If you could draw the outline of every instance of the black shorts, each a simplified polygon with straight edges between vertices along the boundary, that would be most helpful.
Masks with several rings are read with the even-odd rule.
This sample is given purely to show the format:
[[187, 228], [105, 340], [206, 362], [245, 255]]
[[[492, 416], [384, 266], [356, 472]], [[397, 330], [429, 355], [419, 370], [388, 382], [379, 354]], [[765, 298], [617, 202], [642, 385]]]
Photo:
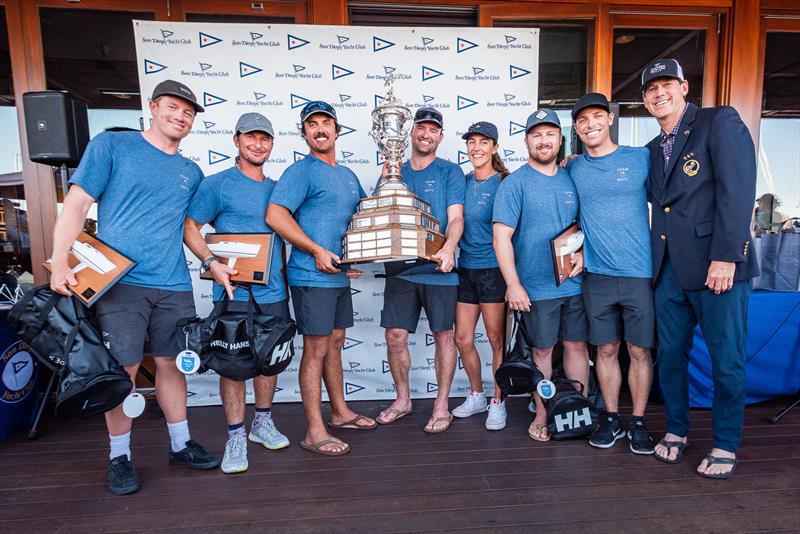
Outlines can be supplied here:
[[521, 312], [522, 321], [535, 348], [544, 349], [552, 347], [559, 341], [568, 341], [585, 342], [588, 338], [589, 330], [583, 302], [581, 295], [577, 295], [531, 302], [531, 312]]
[[648, 278], [618, 277], [589, 273], [585, 273], [582, 288], [590, 329], [589, 342], [594, 345], [601, 345], [624, 339], [627, 342], [640, 347], [648, 348], [654, 345], [655, 319], [652, 279]]
[[479, 269], [459, 268], [458, 272], [459, 282], [457, 298], [458, 302], [469, 304], [494, 303], [501, 303], [505, 302], [506, 285], [499, 268], [489, 268]]
[[450, 330], [454, 327], [456, 302], [458, 287], [453, 286], [422, 284], [412, 282], [396, 277], [387, 277], [384, 292], [384, 305], [381, 315], [381, 326], [385, 328], [400, 328], [412, 333], [416, 331], [421, 309], [424, 308], [431, 332], [436, 333]]
[[[284, 319], [291, 319], [288, 304], [288, 300], [282, 300], [274, 303], [259, 303], [258, 306], [263, 314], [278, 317]], [[228, 304], [228, 310], [235, 312], [247, 312], [248, 303], [245, 301], [230, 301]], [[219, 313], [222, 309], [223, 301], [215, 301], [214, 306], [213, 313]]]
[[353, 308], [350, 287], [319, 287], [291, 286], [290, 288], [298, 331], [301, 335], [330, 336], [334, 329], [345, 329], [353, 326]]
[[174, 358], [184, 348], [176, 333], [176, 324], [182, 319], [193, 318], [196, 314], [192, 291], [174, 291], [130, 285], [120, 283], [111, 288], [96, 304], [95, 313], [106, 345], [111, 353], [121, 365], [128, 366], [138, 363], [143, 359], [145, 341], [148, 341], [149, 350], [154, 356]]

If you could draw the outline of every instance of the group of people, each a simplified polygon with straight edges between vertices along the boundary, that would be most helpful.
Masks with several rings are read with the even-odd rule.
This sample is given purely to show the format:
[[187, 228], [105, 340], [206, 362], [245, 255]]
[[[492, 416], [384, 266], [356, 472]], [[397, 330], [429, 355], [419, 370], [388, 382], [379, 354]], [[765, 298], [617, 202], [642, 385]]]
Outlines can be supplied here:
[[[293, 247], [285, 269], [273, 268], [266, 284], [251, 289], [264, 312], [289, 318], [289, 296], [304, 345], [298, 378], [308, 428], [299, 446], [314, 453], [336, 457], [350, 452], [350, 445], [331, 433], [338, 429], [369, 430], [392, 423], [413, 412], [408, 382], [411, 362], [407, 341], [424, 309], [435, 343], [435, 370], [439, 390], [424, 432], [444, 433], [455, 418], [487, 413], [485, 428], [498, 431], [506, 426], [507, 412], [499, 387], [490, 400], [485, 397], [473, 332], [481, 315], [492, 351], [493, 371], [501, 364], [506, 306], [517, 313], [531, 339], [534, 363], [550, 378], [554, 346], [562, 344], [565, 376], [588, 385], [590, 345], [597, 347], [596, 371], [607, 412], [588, 444], [607, 449], [626, 436], [634, 454], [652, 454], [666, 463], [679, 463], [688, 442], [688, 358], [694, 326], [699, 323], [707, 340], [714, 370], [714, 447], [696, 470], [703, 476], [728, 479], [735, 471], [744, 410], [744, 352], [749, 281], [757, 272], [749, 229], [755, 184], [754, 146], [736, 111], [728, 107], [700, 109], [685, 100], [689, 86], [677, 61], [663, 58], [645, 67], [641, 80], [644, 105], [663, 130], [645, 149], [616, 145], [609, 131], [616, 118], [604, 94], [590, 93], [578, 99], [570, 116], [586, 151], [559, 163], [563, 124], [554, 110], [537, 109], [527, 118], [524, 138], [529, 161], [510, 173], [498, 155], [498, 130], [490, 121], [473, 123], [462, 136], [473, 169], [465, 177], [459, 166], [436, 155], [444, 136], [444, 117], [437, 108], [417, 109], [411, 134], [411, 158], [402, 165], [401, 177], [410, 190], [430, 205], [446, 239], [431, 261], [403, 269], [388, 264], [381, 320], [397, 398], [374, 418], [351, 410], [344, 399], [341, 355], [346, 329], [354, 326], [350, 282], [362, 272], [341, 266], [342, 239], [365, 191], [353, 171], [335, 161], [335, 144], [341, 127], [334, 107], [323, 101], [308, 102], [300, 112], [301, 133], [309, 153], [286, 169], [276, 183], [263, 173], [276, 136], [269, 118], [254, 112], [239, 117], [232, 140], [239, 152], [233, 167], [205, 179], [199, 167], [177, 152], [202, 107], [188, 86], [168, 79], [156, 87], [149, 103], [153, 122], [145, 132], [104, 132], [92, 140], [73, 178], [54, 232], [52, 288], [66, 295], [76, 282], [66, 259], [91, 205], [98, 202], [98, 237], [138, 264], [96, 304], [96, 316], [111, 354], [135, 377], [147, 345], [156, 362], [156, 396], [168, 423], [170, 464], [235, 473], [247, 470], [247, 440], [275, 450], [289, 446], [289, 441], [277, 428], [270, 413], [276, 378], [255, 378], [255, 417], [246, 431], [244, 383], [220, 378], [220, 390], [229, 433], [222, 460], [191, 439], [187, 420], [185, 379], [173, 360], [182, 347], [175, 335], [176, 322], [195, 313], [184, 242], [213, 276], [215, 310], [227, 295], [230, 307], [246, 306], [248, 292], [230, 283], [236, 271], [213, 256], [200, 233], [207, 223], [220, 233], [275, 232], [272, 265], [282, 265], [284, 241]], [[110, 444], [108, 488], [118, 495], [140, 488], [130, 451], [132, 422], [119, 407], [106, 413]], [[570, 277], [558, 286], [553, 271], [549, 241], [577, 219], [586, 236], [582, 253], [573, 255]], [[666, 435], [655, 445], [643, 422], [654, 370], [651, 352], [657, 341], [660, 384], [667, 418]], [[617, 355], [624, 340], [630, 359], [628, 378], [634, 409], [625, 425], [617, 408], [622, 376]], [[465, 400], [451, 412], [448, 398], [459, 352], [472, 389]], [[535, 416], [527, 432], [534, 441], [547, 441], [546, 404], [535, 395]], [[321, 406], [323, 380], [330, 400], [330, 419], [324, 420]]]

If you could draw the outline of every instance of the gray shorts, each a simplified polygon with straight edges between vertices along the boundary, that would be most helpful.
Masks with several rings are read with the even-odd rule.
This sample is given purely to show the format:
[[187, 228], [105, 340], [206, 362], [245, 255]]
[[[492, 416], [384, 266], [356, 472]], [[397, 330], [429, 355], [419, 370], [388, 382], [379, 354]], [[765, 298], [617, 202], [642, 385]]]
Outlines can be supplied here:
[[531, 302], [531, 312], [521, 312], [521, 319], [532, 343], [535, 348], [544, 349], [552, 347], [559, 341], [568, 341], [585, 342], [588, 338], [589, 330], [583, 302], [581, 295], [576, 295]]
[[621, 340], [640, 347], [649, 348], [654, 345], [655, 324], [654, 302], [652, 280], [648, 278], [620, 277], [585, 273], [582, 288], [590, 328], [589, 342], [594, 345], [601, 345]]
[[416, 331], [421, 309], [425, 309], [431, 332], [436, 333], [451, 330], [454, 325], [458, 286], [453, 286], [422, 284], [412, 282], [396, 277], [387, 277], [384, 292], [384, 306], [381, 313], [381, 326], [385, 328], [400, 328], [412, 333]]
[[103, 340], [111, 353], [122, 366], [129, 366], [142, 361], [146, 340], [150, 351], [154, 356], [175, 358], [183, 348], [176, 335], [176, 323], [182, 319], [191, 318], [196, 315], [192, 291], [175, 291], [129, 285], [120, 283], [111, 288], [95, 305], [95, 313], [103, 336]]
[[350, 287], [319, 287], [291, 286], [290, 289], [298, 330], [301, 335], [330, 336], [334, 329], [345, 329], [354, 325], [352, 300]]
[[[272, 303], [259, 303], [258, 306], [263, 314], [278, 317], [284, 319], [291, 319], [288, 304], [288, 300], [283, 300]], [[230, 301], [228, 304], [228, 310], [235, 312], [246, 312], [248, 303], [245, 301]], [[222, 309], [223, 301], [215, 301], [214, 306], [213, 313], [219, 313]]]

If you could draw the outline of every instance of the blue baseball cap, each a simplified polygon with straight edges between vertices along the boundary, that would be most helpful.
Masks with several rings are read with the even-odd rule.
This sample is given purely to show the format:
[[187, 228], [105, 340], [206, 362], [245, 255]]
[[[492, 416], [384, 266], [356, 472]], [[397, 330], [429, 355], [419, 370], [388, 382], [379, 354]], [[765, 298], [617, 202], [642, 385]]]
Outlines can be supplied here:
[[498, 140], [498, 129], [493, 123], [483, 121], [474, 123], [470, 126], [467, 132], [462, 135], [462, 139], [466, 140], [473, 134], [477, 134], [482, 135], [495, 141], [496, 143]]
[[415, 114], [414, 119], [414, 124], [422, 122], [431, 122], [437, 124], [441, 128], [443, 128], [443, 117], [441, 112], [436, 109], [432, 107], [424, 107], [418, 109]]
[[530, 114], [526, 122], [526, 126], [525, 130], [526, 134], [531, 129], [541, 124], [549, 124], [561, 128], [560, 120], [555, 111], [545, 108], [537, 110]]
[[334, 119], [338, 123], [335, 109], [329, 103], [322, 101], [311, 101], [302, 108], [300, 116], [301, 118], [301, 122], [303, 122], [310, 116], [314, 114], [319, 113], [327, 115]]

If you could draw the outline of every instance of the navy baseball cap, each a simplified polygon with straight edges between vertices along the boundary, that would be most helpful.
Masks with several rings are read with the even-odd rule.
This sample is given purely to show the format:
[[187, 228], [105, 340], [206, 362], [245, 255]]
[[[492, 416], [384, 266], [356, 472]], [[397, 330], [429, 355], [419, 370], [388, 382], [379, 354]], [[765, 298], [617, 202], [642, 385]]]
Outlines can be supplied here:
[[414, 119], [414, 124], [425, 122], [431, 122], [437, 124], [441, 128], [443, 128], [443, 117], [441, 112], [434, 108], [430, 107], [424, 107], [418, 109], [415, 114]]
[[303, 122], [310, 116], [314, 114], [319, 113], [327, 115], [334, 119], [338, 123], [335, 109], [329, 104], [323, 101], [311, 101], [304, 106], [301, 111], [301, 122]]
[[204, 108], [198, 104], [195, 94], [184, 84], [174, 80], [164, 80], [155, 87], [150, 100], [156, 100], [158, 97], [166, 95], [178, 97], [191, 103], [197, 112], [204, 112]]
[[497, 128], [493, 123], [481, 121], [475, 123], [470, 126], [467, 132], [462, 135], [462, 139], [467, 140], [473, 134], [477, 134], [482, 135], [495, 141], [496, 143], [498, 140], [498, 132]]
[[574, 121], [579, 113], [584, 109], [592, 107], [596, 107], [601, 108], [610, 113], [611, 111], [609, 102], [605, 95], [598, 93], [587, 93], [579, 98], [572, 110], [571, 114], [573, 121]]
[[673, 78], [683, 82], [685, 78], [682, 67], [677, 60], [671, 59], [659, 59], [646, 66], [641, 75], [641, 90], [644, 92], [649, 82], [655, 79], [662, 78]]
[[251, 112], [241, 115], [236, 124], [236, 133], [250, 133], [256, 131], [263, 132], [274, 138], [274, 131], [270, 120], [264, 116], [258, 113]]
[[561, 128], [560, 120], [556, 112], [550, 109], [543, 108], [533, 112], [527, 119], [525, 131], [527, 133], [531, 129], [541, 124], [548, 124]]

